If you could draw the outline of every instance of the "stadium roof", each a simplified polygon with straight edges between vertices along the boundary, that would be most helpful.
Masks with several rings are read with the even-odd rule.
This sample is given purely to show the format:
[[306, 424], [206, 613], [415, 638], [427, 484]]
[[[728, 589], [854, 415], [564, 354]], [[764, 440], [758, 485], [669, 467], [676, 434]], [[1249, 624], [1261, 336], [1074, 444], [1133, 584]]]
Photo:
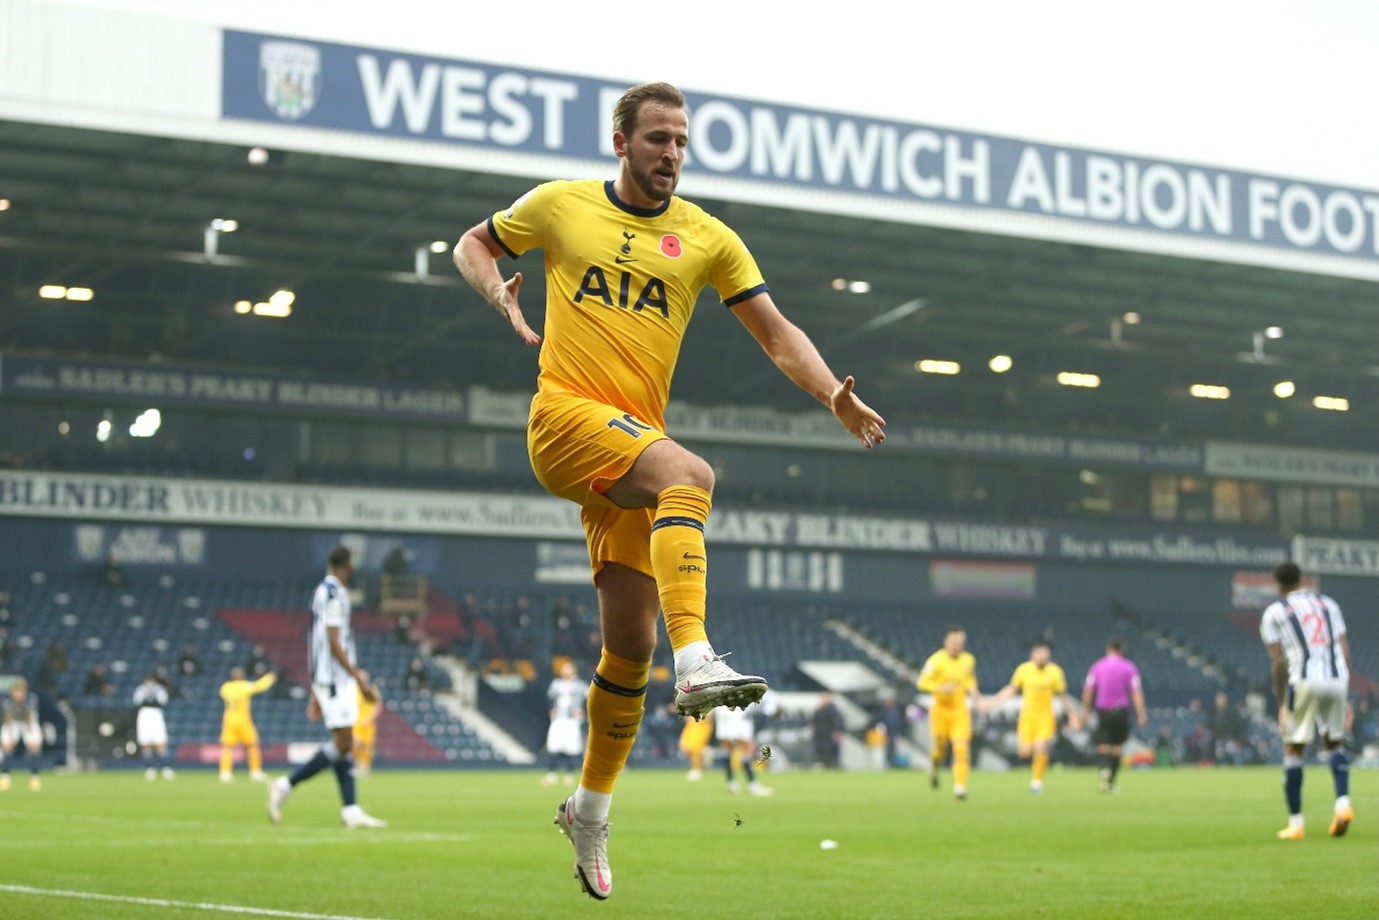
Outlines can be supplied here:
[[[526, 191], [531, 180], [296, 152], [273, 154], [265, 166], [250, 165], [243, 147], [0, 121], [0, 197], [12, 202], [0, 219], [0, 346], [283, 368], [427, 384], [519, 391], [531, 388], [536, 359], [457, 277], [446, 253], [425, 253], [426, 279], [416, 275], [417, 250], [439, 240], [451, 245], [463, 230]], [[884, 414], [900, 417], [987, 420], [1043, 427], [1073, 425], [1175, 435], [1206, 432], [1241, 440], [1281, 440], [1336, 447], [1379, 448], [1379, 289], [1373, 282], [843, 217], [700, 199], [699, 203], [734, 227], [753, 250], [781, 308], [811, 335], [837, 371], [857, 375], [861, 394]], [[768, 404], [800, 411], [809, 405], [713, 300], [708, 291], [691, 326], [676, 378], [675, 398], [698, 404]], [[235, 314], [237, 300], [262, 301], [279, 288], [296, 292], [294, 313], [284, 321]], [[544, 290], [537, 256], [517, 262], [526, 277], [522, 298], [531, 321], [539, 321]], [[1095, 393], [1075, 393], [1053, 382], [1059, 370], [1096, 374], [1104, 385]], [[37, 295], [42, 284], [90, 287], [90, 303], [47, 301]], [[216, 257], [205, 257], [205, 230], [214, 218], [237, 220], [237, 231], [218, 233]], [[1231, 400], [1214, 404], [1187, 395], [1192, 383], [1230, 387]], [[1309, 403], [1317, 393], [1350, 399], [1349, 413], [1318, 412]], [[959, 362], [956, 378], [917, 373], [922, 358]], [[1010, 373], [996, 375], [986, 364], [997, 353], [1013, 356]], [[1272, 392], [1279, 380], [1295, 381], [1297, 396], [1284, 402]], [[835, 289], [837, 280], [867, 282], [867, 294]], [[1281, 327], [1282, 338], [1260, 338], [1269, 327]]]

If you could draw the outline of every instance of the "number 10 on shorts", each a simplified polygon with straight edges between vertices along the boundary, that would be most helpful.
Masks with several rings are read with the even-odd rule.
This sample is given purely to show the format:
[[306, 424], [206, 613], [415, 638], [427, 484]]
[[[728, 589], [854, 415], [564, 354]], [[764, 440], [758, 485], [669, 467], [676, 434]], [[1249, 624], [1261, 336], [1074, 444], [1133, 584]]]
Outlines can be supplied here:
[[643, 431], [652, 431], [652, 428], [639, 420], [629, 413], [623, 415], [619, 418], [610, 419], [607, 423], [608, 428], [616, 428], [634, 438], [640, 438]]

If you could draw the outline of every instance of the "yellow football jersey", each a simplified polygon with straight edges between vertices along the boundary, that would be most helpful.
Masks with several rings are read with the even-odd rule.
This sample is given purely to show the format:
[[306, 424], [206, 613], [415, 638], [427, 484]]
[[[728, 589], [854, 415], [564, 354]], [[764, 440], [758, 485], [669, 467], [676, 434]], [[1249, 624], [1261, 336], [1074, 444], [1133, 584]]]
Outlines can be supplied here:
[[672, 374], [700, 290], [711, 285], [728, 307], [768, 290], [756, 263], [738, 236], [729, 227], [688, 201], [675, 196], [656, 209], [635, 208], [617, 198], [612, 181], [552, 181], [536, 187], [488, 221], [489, 234], [513, 257], [538, 247], [545, 251], [547, 298], [538, 388], [566, 391], [622, 409], [662, 431]]
[[[967, 694], [976, 692], [975, 657], [965, 650], [956, 657], [950, 656], [945, 650], [941, 649], [931, 655], [925, 663], [917, 681], [917, 690], [933, 693], [935, 705], [959, 706], [963, 704]], [[939, 688], [946, 684], [952, 684], [954, 688], [946, 693]]]
[[1054, 696], [1067, 692], [1066, 676], [1060, 666], [1049, 661], [1042, 669], [1032, 661], [1026, 661], [1017, 667], [1010, 681], [1011, 685], [1020, 690], [1023, 696], [1023, 704], [1025, 712], [1045, 712], [1052, 713]]
[[224, 718], [226, 722], [251, 721], [251, 697], [268, 689], [276, 682], [276, 675], [269, 673], [252, 682], [245, 680], [229, 680], [222, 684], [219, 694], [225, 705]]

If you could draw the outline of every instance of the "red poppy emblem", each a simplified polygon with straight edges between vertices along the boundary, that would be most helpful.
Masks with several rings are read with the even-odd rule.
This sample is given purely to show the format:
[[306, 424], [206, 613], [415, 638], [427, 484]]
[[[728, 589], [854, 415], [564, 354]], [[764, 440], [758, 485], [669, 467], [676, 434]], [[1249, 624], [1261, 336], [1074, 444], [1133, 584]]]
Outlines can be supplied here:
[[660, 245], [660, 249], [663, 254], [670, 258], [678, 258], [683, 253], [681, 242], [677, 236], [673, 235], [666, 235], [661, 238]]

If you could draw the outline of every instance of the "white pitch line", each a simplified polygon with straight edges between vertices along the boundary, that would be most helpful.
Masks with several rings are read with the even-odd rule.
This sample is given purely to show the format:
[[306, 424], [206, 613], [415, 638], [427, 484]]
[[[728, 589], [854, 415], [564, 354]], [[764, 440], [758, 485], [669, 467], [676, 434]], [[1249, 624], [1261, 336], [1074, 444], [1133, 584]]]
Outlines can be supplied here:
[[[262, 835], [232, 837], [220, 836], [213, 838], [216, 846], [244, 846], [249, 847], [323, 845], [375, 846], [408, 843], [466, 843], [473, 839], [471, 835], [416, 832], [359, 835], [343, 830], [284, 836], [269, 832]], [[130, 839], [111, 838], [103, 839], [30, 841], [26, 840], [0, 840], [0, 849], [48, 849], [152, 847], [185, 847], [189, 841], [184, 837], [171, 837], [159, 838], [142, 837]]]
[[381, 920], [376, 918], [291, 911], [202, 902], [192, 902], [130, 896], [111, 895], [88, 892], [35, 888], [27, 886], [0, 884], [0, 891], [21, 894], [79, 900], [123, 903], [154, 907], [192, 909], [259, 916], [289, 918], [296, 920]]

